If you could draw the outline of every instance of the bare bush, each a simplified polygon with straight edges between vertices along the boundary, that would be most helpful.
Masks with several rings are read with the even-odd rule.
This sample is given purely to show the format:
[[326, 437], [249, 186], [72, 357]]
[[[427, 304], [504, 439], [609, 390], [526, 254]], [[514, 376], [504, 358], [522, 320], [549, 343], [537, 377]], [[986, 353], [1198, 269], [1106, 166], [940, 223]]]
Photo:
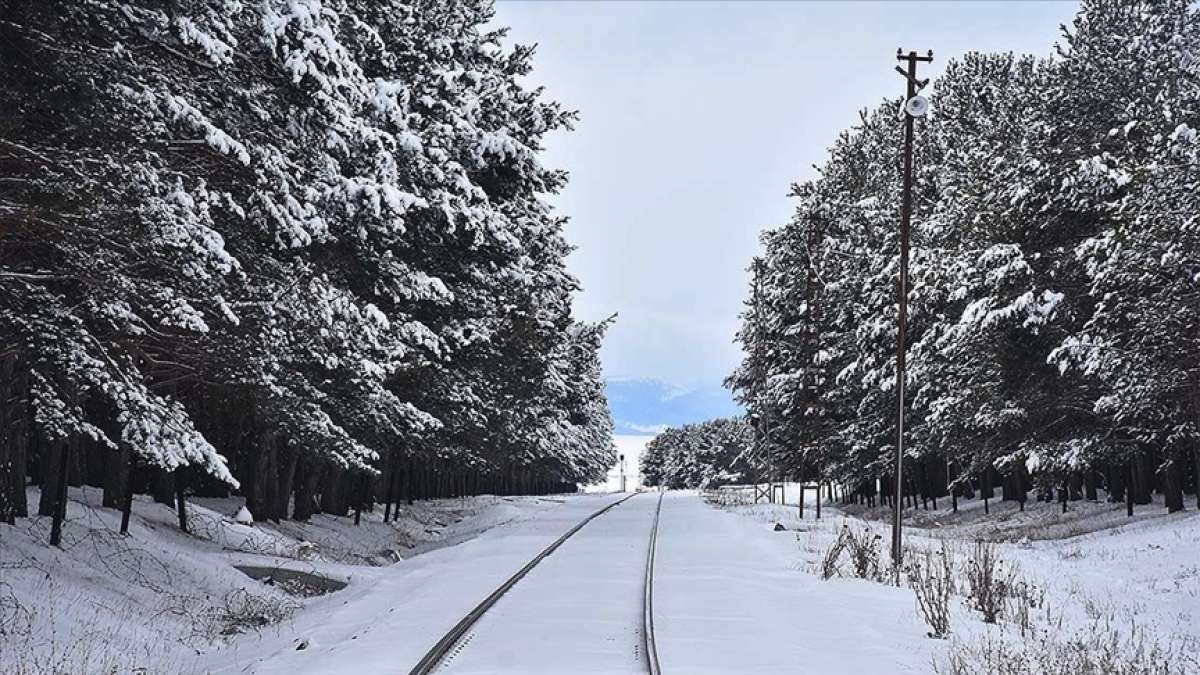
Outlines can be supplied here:
[[225, 594], [222, 605], [218, 609], [218, 617], [222, 625], [221, 634], [230, 635], [253, 630], [257, 631], [264, 627], [279, 623], [290, 618], [300, 609], [301, 605], [293, 600], [275, 595], [253, 594], [242, 588]]
[[184, 644], [196, 647], [205, 646], [218, 637], [235, 635], [251, 631], [257, 632], [264, 628], [290, 619], [301, 607], [300, 603], [280, 593], [275, 592], [256, 594], [243, 588], [231, 591], [215, 602], [205, 598], [184, 594], [167, 595], [162, 602], [160, 613], [172, 615], [180, 620], [188, 632], [179, 639]]
[[[0, 645], [0, 671], [7, 675], [59, 675], [79, 673], [102, 675], [120, 675], [142, 673], [184, 672], [172, 658], [173, 643], [165, 632], [160, 640], [128, 641], [113, 635], [114, 624], [108, 614], [131, 611], [131, 607], [96, 607], [89, 613], [83, 612], [72, 621], [70, 630], [65, 636], [59, 631], [62, 620], [50, 611], [34, 617], [33, 629], [23, 634], [8, 634]], [[61, 587], [50, 584], [43, 592], [69, 603], [70, 599], [62, 597]]]
[[1020, 578], [1016, 578], [1009, 583], [1009, 589], [1005, 604], [1004, 614], [1010, 622], [1018, 628], [1023, 636], [1031, 632], [1033, 628], [1031, 611], [1043, 608], [1045, 604], [1045, 591], [1038, 587]]
[[869, 527], [864, 527], [856, 531], [847, 524], [843, 524], [833, 543], [826, 552], [821, 564], [820, 572], [823, 579], [828, 579], [840, 574], [840, 563], [843, 553], [849, 553], [849, 559], [855, 577], [875, 581], [881, 580], [880, 555], [881, 537]]
[[857, 534], [850, 530], [848, 541], [850, 554], [856, 577], [871, 580], [878, 580], [880, 576], [880, 558], [881, 536], [869, 528], [863, 528]]
[[32, 612], [20, 602], [8, 583], [0, 581], [0, 637], [11, 635], [28, 635], [31, 629], [32, 621]]
[[916, 597], [917, 606], [922, 616], [931, 630], [928, 634], [932, 638], [943, 639], [949, 635], [951, 601], [955, 591], [953, 554], [950, 548], [943, 542], [939, 550], [921, 550], [912, 557], [906, 571], [907, 580]]
[[839, 562], [841, 555], [847, 546], [848, 530], [848, 526], [844, 523], [837, 536], [823, 557], [820, 567], [820, 575], [822, 579], [827, 580], [839, 575]]
[[998, 556], [995, 544], [982, 541], [977, 541], [965, 569], [968, 585], [968, 602], [976, 609], [980, 611], [986, 623], [996, 624], [1003, 613], [1007, 599], [1012, 589], [1013, 572]]

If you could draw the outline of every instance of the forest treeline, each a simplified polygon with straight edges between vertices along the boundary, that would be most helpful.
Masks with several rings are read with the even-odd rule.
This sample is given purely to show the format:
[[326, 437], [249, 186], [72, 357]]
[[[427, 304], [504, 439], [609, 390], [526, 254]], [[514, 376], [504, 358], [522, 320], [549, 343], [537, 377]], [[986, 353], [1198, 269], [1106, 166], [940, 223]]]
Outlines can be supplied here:
[[[1005, 498], [1020, 499], [1031, 489], [1072, 499], [1106, 490], [1109, 498], [1147, 504], [1158, 491], [1171, 511], [1184, 508], [1184, 493], [1200, 489], [1200, 69], [1200, 14], [1186, 0], [1086, 0], [1050, 58], [974, 52], [950, 61], [928, 90], [933, 111], [916, 122], [916, 181], [909, 291], [906, 494], [937, 497], [950, 491], [1001, 488]], [[837, 482], [871, 495], [879, 484], [890, 493], [896, 422], [895, 375], [902, 101], [890, 100], [862, 112], [859, 122], [838, 137], [814, 179], [792, 186], [797, 205], [791, 222], [765, 233], [759, 289], [748, 302], [739, 336], [747, 356], [729, 381], [786, 477]]]
[[[578, 283], [566, 272], [562, 219], [545, 202], [567, 179], [538, 160], [545, 134], [571, 127], [575, 114], [520, 83], [530, 68], [531, 47], [501, 48], [504, 31], [490, 27], [491, 0], [363, 0], [279, 2], [0, 0], [0, 204], [0, 519], [61, 512], [67, 483], [101, 486], [106, 506], [126, 506], [132, 493], [150, 491], [167, 504], [184, 493], [244, 494], [255, 519], [306, 518], [315, 511], [343, 514], [362, 505], [433, 496], [566, 490], [601, 477], [615, 457], [597, 352], [607, 325], [576, 322], [569, 307]], [[41, 485], [41, 504], [26, 504], [26, 485]]]
[[753, 429], [743, 417], [715, 419], [699, 423], [667, 428], [648, 442], [640, 456], [640, 468], [645, 485], [681, 489], [708, 488], [726, 484], [752, 482], [759, 478], [766, 478], [755, 474]]

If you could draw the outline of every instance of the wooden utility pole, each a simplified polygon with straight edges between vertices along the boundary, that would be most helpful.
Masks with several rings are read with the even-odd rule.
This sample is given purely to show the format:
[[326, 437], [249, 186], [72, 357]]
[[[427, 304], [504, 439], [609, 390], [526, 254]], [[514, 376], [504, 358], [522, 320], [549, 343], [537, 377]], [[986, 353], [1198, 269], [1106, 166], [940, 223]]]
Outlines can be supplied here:
[[[774, 502], [774, 473], [769, 438], [769, 430], [767, 410], [768, 406], [763, 397], [766, 381], [766, 371], [763, 360], [763, 349], [766, 338], [762, 316], [763, 311], [761, 289], [764, 264], [761, 258], [756, 257], [753, 262], [753, 296], [755, 331], [755, 345], [754, 349], [755, 361], [755, 398], [758, 409], [758, 418], [756, 427], [759, 447], [755, 454], [761, 458], [765, 454], [768, 486], [766, 493], [767, 501]], [[754, 469], [754, 503], [758, 503], [760, 492], [756, 462]]]
[[911, 106], [917, 94], [929, 81], [917, 79], [917, 62], [931, 62], [933, 58], [932, 51], [921, 57], [913, 50], [904, 55], [903, 50], [897, 49], [897, 60], [907, 62], [907, 69], [897, 66], [896, 70], [906, 79], [904, 122], [903, 185], [900, 218], [900, 264], [898, 278], [898, 317], [896, 379], [897, 405], [897, 435], [895, 465], [895, 496], [892, 544], [892, 557], [895, 568], [899, 570], [902, 560], [902, 515], [905, 402], [904, 398], [909, 248], [909, 238], [912, 203], [914, 115], [924, 114], [924, 109]]

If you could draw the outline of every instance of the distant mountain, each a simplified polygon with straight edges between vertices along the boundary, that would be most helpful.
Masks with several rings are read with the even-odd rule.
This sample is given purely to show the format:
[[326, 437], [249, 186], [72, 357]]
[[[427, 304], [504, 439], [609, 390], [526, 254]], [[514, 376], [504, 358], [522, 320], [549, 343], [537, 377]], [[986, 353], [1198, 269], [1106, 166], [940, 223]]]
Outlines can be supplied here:
[[650, 435], [658, 433], [663, 427], [672, 426], [741, 414], [742, 410], [733, 400], [729, 392], [719, 385], [704, 385], [692, 387], [682, 387], [651, 379], [611, 379], [606, 382], [606, 391], [617, 434]]

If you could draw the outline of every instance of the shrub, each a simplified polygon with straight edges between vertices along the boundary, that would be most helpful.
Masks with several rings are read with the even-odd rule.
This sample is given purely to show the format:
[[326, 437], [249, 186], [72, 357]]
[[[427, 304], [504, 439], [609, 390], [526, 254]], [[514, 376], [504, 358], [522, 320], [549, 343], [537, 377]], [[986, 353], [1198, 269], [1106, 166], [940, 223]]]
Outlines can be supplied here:
[[954, 568], [952, 552], [943, 541], [940, 550], [922, 550], [913, 555], [906, 571], [907, 580], [915, 595], [919, 611], [930, 628], [929, 637], [940, 639], [947, 637], [950, 631], [950, 614], [951, 600], [954, 594]]
[[843, 524], [833, 543], [826, 552], [821, 564], [820, 575], [826, 580], [840, 573], [840, 561], [842, 554], [848, 552], [855, 577], [875, 581], [881, 580], [880, 559], [881, 537], [870, 528], [866, 527], [856, 531], [847, 524]]
[[981, 612], [986, 623], [995, 624], [1003, 613], [1006, 599], [1012, 591], [1013, 572], [999, 559], [995, 544], [977, 541], [966, 567], [966, 574], [968, 585], [968, 601], [973, 607]]
[[848, 526], [844, 523], [837, 536], [823, 557], [820, 569], [820, 575], [822, 579], [827, 580], [838, 575], [839, 571], [838, 562], [847, 545], [848, 531]]

